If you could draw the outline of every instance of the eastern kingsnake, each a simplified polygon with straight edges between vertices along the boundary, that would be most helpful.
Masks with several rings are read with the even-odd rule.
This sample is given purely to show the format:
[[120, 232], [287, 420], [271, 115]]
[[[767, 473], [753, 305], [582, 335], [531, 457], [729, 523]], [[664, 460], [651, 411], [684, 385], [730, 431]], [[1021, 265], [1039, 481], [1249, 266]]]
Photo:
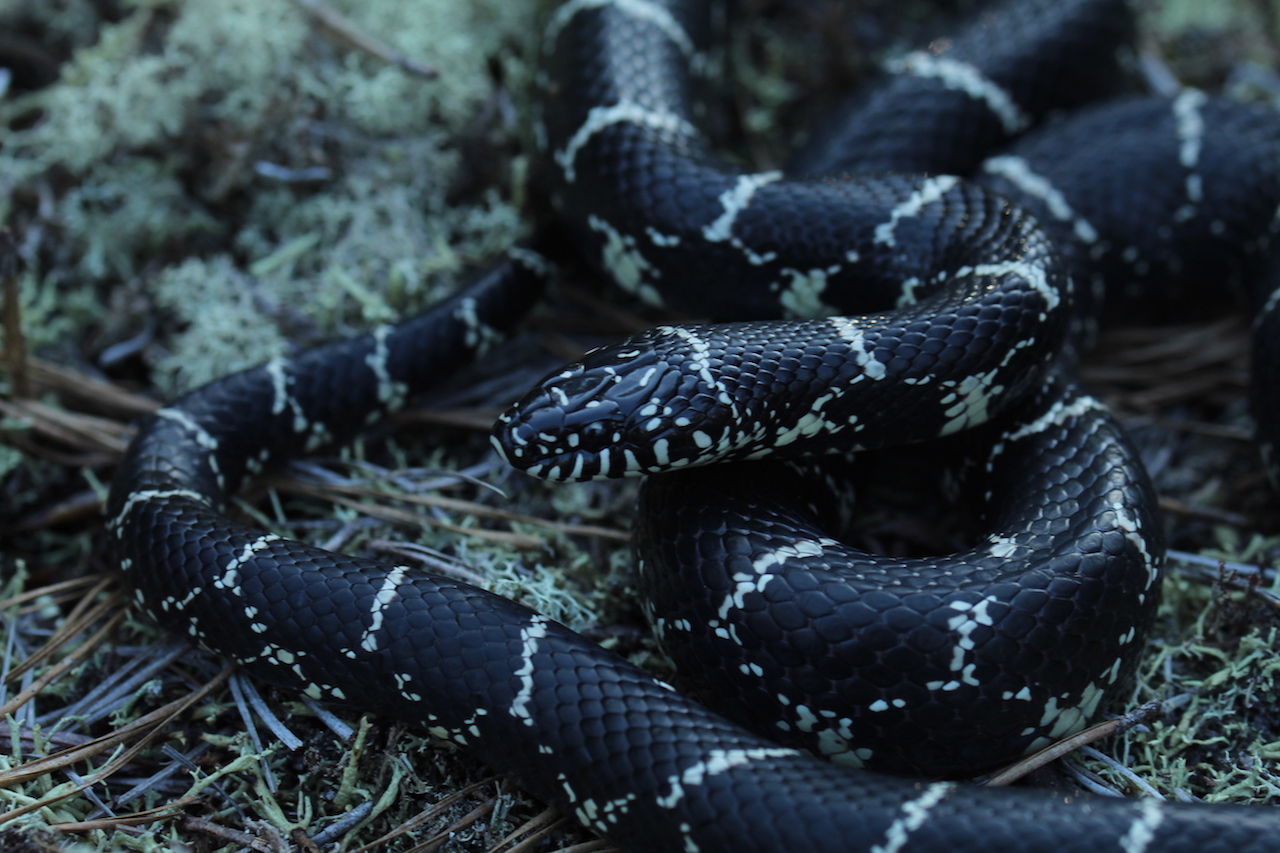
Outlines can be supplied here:
[[[791, 462], [746, 462], [653, 476], [644, 487], [637, 539], [656, 598], [675, 608], [653, 618], [663, 637], [690, 636], [679, 665], [712, 670], [710, 693], [747, 708], [749, 724], [854, 765], [956, 771], [997, 761], [1079, 727], [1117, 685], [1158, 596], [1162, 550], [1152, 491], [1127, 442], [1097, 403], [1074, 388], [1061, 350], [1081, 303], [1092, 307], [1094, 269], [1124, 287], [1135, 279], [1226, 270], [1251, 282], [1261, 327], [1276, 324], [1267, 245], [1277, 228], [1280, 122], [1272, 113], [1187, 93], [1172, 101], [1103, 108], [1029, 136], [987, 164], [982, 182], [1017, 195], [1045, 227], [982, 187], [939, 174], [794, 181], [774, 172], [744, 175], [720, 164], [691, 122], [690, 79], [709, 38], [705, 6], [691, 0], [571, 0], [553, 17], [547, 37], [543, 128], [562, 214], [589, 255], [632, 291], [712, 315], [726, 299], [746, 317], [831, 315], [750, 325], [664, 327], [597, 352], [551, 377], [498, 423], [495, 443], [510, 461], [549, 479], [579, 479], [736, 460], [835, 453], [950, 434], [948, 450], [972, 444], [988, 524], [977, 545], [915, 581], [888, 573], [903, 561], [858, 554], [852, 584], [833, 580], [830, 564], [850, 552], [823, 532], [836, 514], [820, 489], [842, 461], [807, 474]], [[220, 509], [243, 478], [296, 450], [342, 440], [484, 349], [535, 300], [544, 267], [520, 251], [474, 286], [421, 318], [221, 379], [161, 410], [133, 443], [111, 493], [111, 541], [143, 607], [162, 624], [236, 660], [265, 681], [422, 724], [631, 850], [1260, 851], [1272, 847], [1280, 822], [1264, 810], [1109, 801], [1070, 805], [1034, 791], [984, 791], [949, 782], [921, 783], [839, 767], [744, 730], [543, 616], [452, 580], [312, 548], [232, 521]], [[1056, 109], [1113, 89], [1116, 49], [1131, 33], [1127, 9], [1115, 0], [1015, 3], [998, 29], [977, 29], [944, 52], [913, 55], [856, 116], [877, 130], [862, 159], [813, 147], [798, 168], [970, 170], [981, 160], [969, 152], [936, 164], [936, 134], [958, 122], [967, 140], [988, 148]], [[923, 149], [871, 124], [909, 100], [926, 130]], [[1275, 405], [1261, 394], [1256, 409], [1264, 437], [1275, 434]], [[1265, 331], [1256, 358], [1264, 376], [1278, 358]], [[687, 588], [665, 569], [692, 563], [701, 586]], [[723, 279], [733, 274], [730, 296], [682, 283]], [[1057, 157], [1093, 172], [1072, 183]], [[848, 706], [827, 694], [834, 683], [852, 686]], [[1107, 196], [1121, 176], [1137, 195]]]

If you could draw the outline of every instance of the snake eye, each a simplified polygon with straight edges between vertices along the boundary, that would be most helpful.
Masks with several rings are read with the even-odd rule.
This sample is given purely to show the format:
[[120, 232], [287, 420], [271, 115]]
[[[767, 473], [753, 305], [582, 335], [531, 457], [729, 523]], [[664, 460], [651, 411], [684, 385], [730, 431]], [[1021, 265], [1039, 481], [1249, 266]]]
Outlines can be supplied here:
[[[620, 428], [616, 408], [606, 404], [594, 406], [587, 406], [579, 410], [566, 413], [561, 428], [565, 441], [576, 450], [591, 453], [606, 449], [617, 441]], [[575, 437], [568, 440], [569, 434]]]
[[593, 421], [582, 426], [579, 431], [581, 436], [585, 439], [594, 443], [604, 438], [608, 431], [605, 425], [599, 421]]
[[549, 389], [553, 388], [564, 396], [566, 403], [572, 402], [576, 405], [582, 405], [586, 400], [601, 399], [607, 393], [607, 389], [617, 381], [616, 376], [595, 372], [582, 372], [575, 375], [546, 384]]

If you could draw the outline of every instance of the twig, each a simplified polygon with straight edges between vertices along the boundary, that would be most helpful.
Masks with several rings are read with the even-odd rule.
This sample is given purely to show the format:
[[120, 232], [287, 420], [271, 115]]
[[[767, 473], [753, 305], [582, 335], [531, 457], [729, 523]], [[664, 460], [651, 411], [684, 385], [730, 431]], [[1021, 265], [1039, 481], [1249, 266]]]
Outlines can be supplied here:
[[1166, 799], [1163, 795], [1148, 782], [1131, 769], [1115, 759], [1090, 746], [1080, 746], [1080, 753], [1109, 766], [1114, 772], [1123, 777], [1131, 784], [1149, 796], [1158, 799]]
[[0, 284], [3, 288], [3, 322], [5, 333], [5, 358], [12, 377], [11, 394], [17, 398], [27, 398], [32, 395], [26, 368], [26, 347], [22, 327], [18, 275], [20, 263], [12, 233], [8, 228], [0, 228]]
[[439, 72], [435, 67], [412, 58], [365, 32], [323, 0], [292, 0], [296, 5], [307, 13], [322, 27], [340, 40], [387, 63], [395, 65], [412, 74], [429, 79], [437, 77]]
[[98, 379], [30, 355], [24, 360], [33, 382], [65, 395], [73, 397], [95, 406], [115, 411], [130, 417], [136, 417], [152, 413], [161, 407], [160, 403], [151, 398], [130, 392], [113, 383]]
[[991, 777], [984, 783], [988, 786], [1004, 786], [1016, 781], [1031, 772], [1085, 745], [1110, 735], [1124, 731], [1155, 716], [1162, 709], [1159, 700], [1153, 700], [1119, 717], [1094, 725], [1075, 735], [1062, 740], [1020, 761]]
[[443, 813], [465, 798], [477, 793], [480, 789], [497, 782], [496, 777], [488, 777], [451, 793], [436, 803], [406, 821], [394, 830], [367, 844], [351, 851], [351, 853], [368, 853], [385, 845], [397, 838], [404, 836]]
[[260, 853], [273, 853], [272, 847], [266, 842], [246, 832], [228, 828], [204, 819], [189, 815], [181, 815], [177, 822], [183, 829], [202, 833], [225, 842], [234, 843]]

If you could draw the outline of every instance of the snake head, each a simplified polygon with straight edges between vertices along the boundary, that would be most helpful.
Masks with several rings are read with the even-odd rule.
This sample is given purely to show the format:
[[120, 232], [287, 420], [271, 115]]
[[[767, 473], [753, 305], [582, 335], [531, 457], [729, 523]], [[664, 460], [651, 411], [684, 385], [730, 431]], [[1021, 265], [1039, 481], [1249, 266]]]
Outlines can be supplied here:
[[721, 381], [710, 376], [703, 361], [689, 358], [687, 349], [666, 344], [687, 334], [682, 327], [661, 327], [591, 352], [580, 361], [549, 375], [496, 421], [491, 439], [499, 454], [513, 466], [540, 478], [557, 481], [576, 481], [638, 475], [701, 462], [707, 446], [727, 428], [714, 426], [725, 420], [725, 404], [730, 398]]

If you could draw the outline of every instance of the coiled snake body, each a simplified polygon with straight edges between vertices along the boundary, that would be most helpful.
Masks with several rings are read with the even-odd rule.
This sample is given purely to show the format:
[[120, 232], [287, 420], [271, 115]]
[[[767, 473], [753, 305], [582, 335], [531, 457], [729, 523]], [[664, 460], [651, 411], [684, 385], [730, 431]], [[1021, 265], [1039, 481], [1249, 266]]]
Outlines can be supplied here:
[[[1076, 729], [1123, 683], [1158, 594], [1163, 550], [1152, 489], [1127, 442], [1100, 405], [1073, 386], [1063, 344], [1085, 329], [1107, 286], [1226, 273], [1249, 283], [1261, 330], [1255, 361], [1263, 376], [1276, 364], [1270, 249], [1280, 205], [1280, 120], [1272, 113], [1198, 94], [1097, 108], [1062, 125], [1027, 132], [1047, 114], [1111, 92], [1131, 23], [1122, 2], [1020, 2], [938, 53], [911, 54], [832, 145], [808, 149], [795, 170], [859, 173], [836, 181], [739, 172], [722, 165], [693, 123], [688, 81], [707, 44], [706, 8], [684, 0], [570, 0], [548, 26], [543, 125], [557, 203], [587, 255], [634, 293], [712, 316], [726, 300], [750, 324], [666, 326], [598, 351], [551, 377], [498, 422], [494, 443], [512, 464], [556, 480], [663, 471], [644, 487], [637, 536], [658, 628], [682, 671], [702, 670], [723, 707], [745, 713], [745, 730], [543, 616], [455, 581], [314, 548], [234, 522], [220, 508], [242, 479], [294, 450], [339, 441], [488, 346], [533, 302], [545, 270], [536, 255], [519, 251], [477, 284], [419, 319], [224, 378], [163, 409], [132, 446], [111, 493], [111, 541], [143, 607], [162, 624], [238, 661], [263, 680], [418, 723], [463, 747], [630, 850], [1166, 851], [1270, 849], [1280, 821], [1265, 810], [1104, 801], [1072, 806], [1032, 791], [988, 792], [949, 782], [915, 782], [817, 760], [802, 747], [856, 768], [953, 773], [1002, 761]], [[985, 527], [967, 553], [910, 562], [857, 553], [832, 538], [832, 500], [821, 489], [847, 452], [941, 437], [968, 447]], [[1279, 419], [1267, 394], [1255, 406], [1265, 448]], [[819, 456], [818, 474], [786, 460]], [[984, 161], [986, 152], [1027, 131], [1019, 142]]]

